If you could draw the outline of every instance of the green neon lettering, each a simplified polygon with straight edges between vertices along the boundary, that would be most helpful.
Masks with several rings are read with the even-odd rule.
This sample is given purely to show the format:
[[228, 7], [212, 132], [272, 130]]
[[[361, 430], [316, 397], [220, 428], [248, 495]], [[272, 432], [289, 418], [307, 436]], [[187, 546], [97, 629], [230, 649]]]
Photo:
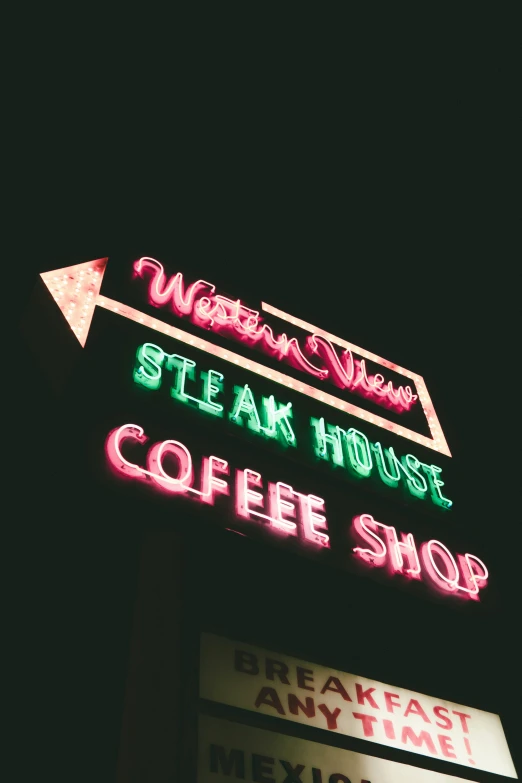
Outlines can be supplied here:
[[[387, 486], [398, 487], [402, 480], [411, 494], [423, 499], [427, 496], [428, 490], [433, 503], [444, 509], [449, 509], [454, 503], [440, 491], [444, 484], [440, 477], [442, 469], [436, 465], [423, 463], [411, 453], [399, 458], [395, 454], [393, 447], [383, 448], [379, 442], [370, 443], [365, 434], [353, 428], [346, 431], [338, 426], [330, 425], [322, 417], [309, 419], [312, 426], [313, 448], [317, 457], [348, 468], [358, 476], [369, 477], [373, 469], [372, 451], [380, 478]], [[202, 386], [202, 398], [195, 397], [186, 391], [186, 382], [196, 382], [196, 362], [177, 354], [168, 355], [158, 346], [152, 343], [145, 343], [137, 349], [133, 378], [136, 383], [152, 390], [156, 390], [161, 387], [163, 370], [174, 370], [173, 384], [170, 390], [171, 396], [185, 403], [195, 403], [201, 410], [222, 417], [224, 410], [223, 405], [214, 399], [223, 392], [224, 375], [217, 371], [201, 372]], [[293, 415], [291, 402], [284, 404], [277, 402], [273, 395], [262, 398], [265, 427], [261, 421], [252, 390], [246, 385], [234, 387], [235, 400], [228, 419], [242, 426], [245, 420], [249, 429], [266, 437], [278, 439], [283, 445], [296, 445], [296, 437], [291, 422]], [[344, 453], [343, 441], [347, 452], [347, 460]]]
[[229, 415], [230, 420], [242, 426], [245, 417], [247, 417], [247, 427], [258, 433], [262, 430], [260, 419], [252, 392], [247, 383], [243, 386], [234, 386], [234, 391], [236, 396], [232, 410]]
[[136, 361], [133, 373], [133, 378], [135, 382], [152, 390], [156, 390], [160, 387], [162, 380], [162, 367], [165, 356], [164, 351], [157, 345], [150, 343], [145, 343], [138, 348], [136, 355]]
[[168, 359], [168, 368], [174, 370], [174, 382], [171, 388], [171, 396], [183, 402], [187, 402], [192, 401], [199, 405], [200, 399], [186, 393], [185, 388], [187, 377], [193, 382], [195, 379], [195, 372], [196, 362], [177, 354], [171, 354]]
[[[371, 443], [363, 433], [353, 428], [346, 431], [325, 422], [324, 418], [318, 419], [311, 417], [312, 446], [317, 457], [331, 462], [336, 465], [347, 467], [352, 474], [363, 477], [375, 474], [372, 467], [376, 464], [378, 477], [388, 486], [396, 488], [401, 484], [414, 496], [423, 499], [427, 497], [428, 488], [433, 502], [444, 509], [449, 509], [454, 504], [440, 492], [445, 483], [439, 477], [442, 469], [434, 465], [426, 465], [411, 453], [399, 458], [392, 447], [383, 448], [381, 442]], [[346, 460], [343, 453], [343, 441], [346, 445]], [[426, 473], [428, 482], [424, 477]]]
[[405, 473], [407, 486], [412, 494], [420, 498], [424, 498], [428, 488], [425, 479], [418, 469], [422, 464], [413, 454], [407, 454], [400, 459]]
[[210, 369], [208, 372], [202, 372], [201, 375], [203, 382], [203, 399], [198, 402], [200, 409], [221, 417], [223, 414], [223, 407], [220, 403], [214, 402], [213, 398], [223, 391], [223, 384], [224, 376], [220, 373]]
[[[397, 460], [393, 448], [391, 447], [383, 449], [381, 443], [377, 442], [371, 445], [375, 455], [375, 460], [380, 478], [386, 484], [392, 487], [396, 487], [399, 485], [401, 478], [401, 474], [399, 469], [397, 466]], [[388, 466], [390, 467], [395, 466], [395, 473], [393, 473], [388, 470]]]
[[371, 454], [369, 441], [365, 434], [351, 427], [346, 433], [346, 439], [348, 450], [348, 456], [350, 464], [354, 471], [359, 475], [363, 477], [370, 477], [373, 465]]
[[406, 487], [413, 496], [424, 499], [427, 489], [427, 485], [423, 477], [419, 472], [418, 469], [422, 464], [414, 455], [408, 454], [399, 459], [395, 454], [394, 449], [391, 447], [387, 450], [397, 470], [399, 477], [402, 475], [406, 483]]
[[280, 433], [283, 437], [283, 443], [296, 446], [296, 437], [290, 422], [292, 415], [292, 403], [283, 404], [276, 402], [272, 394], [269, 398], [262, 397], [265, 410], [267, 426], [261, 428], [266, 434], [269, 437], [277, 438]]
[[314, 438], [313, 448], [317, 457], [321, 459], [330, 460], [328, 449], [329, 445], [331, 449], [331, 458], [334, 464], [338, 466], [344, 466], [344, 458], [342, 444], [341, 433], [344, 437], [344, 430], [337, 426], [330, 425], [326, 425], [324, 418], [317, 419], [312, 417], [310, 420], [312, 425]]
[[249, 429], [268, 438], [278, 438], [283, 445], [296, 445], [296, 437], [290, 421], [292, 417], [292, 403], [282, 404], [276, 401], [273, 395], [267, 398], [263, 397], [264, 417], [266, 421], [266, 426], [262, 425], [257, 406], [251, 389], [247, 383], [243, 386], [235, 386], [234, 391], [236, 396], [232, 409], [228, 416], [230, 420], [242, 426], [245, 418]]
[[219, 403], [214, 401], [214, 397], [222, 391], [223, 375], [217, 371], [211, 370], [201, 373], [203, 384], [203, 399], [187, 393], [186, 388], [187, 378], [191, 383], [196, 381], [196, 362], [180, 355], [174, 354], [168, 357], [168, 368], [175, 371], [175, 376], [171, 391], [171, 396], [185, 403], [194, 403], [203, 411], [219, 416], [223, 416], [223, 406]]
[[442, 471], [442, 469], [434, 465], [429, 465], [421, 463], [422, 467], [427, 475], [430, 488], [430, 492], [433, 502], [443, 508], [448, 509], [453, 505], [452, 501], [443, 495], [440, 489], [445, 483], [438, 478], [438, 476]]

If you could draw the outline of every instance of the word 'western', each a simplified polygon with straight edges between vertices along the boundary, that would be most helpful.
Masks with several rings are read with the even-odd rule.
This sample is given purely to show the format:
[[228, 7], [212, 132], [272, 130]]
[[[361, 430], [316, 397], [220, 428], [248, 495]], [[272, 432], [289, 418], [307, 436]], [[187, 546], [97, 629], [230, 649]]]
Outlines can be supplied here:
[[216, 286], [204, 280], [198, 280], [187, 286], [180, 271], [168, 279], [161, 263], [154, 258], [142, 257], [134, 265], [135, 273], [139, 276], [150, 275], [149, 300], [156, 307], [168, 306], [177, 316], [190, 318], [192, 322], [206, 329], [223, 333], [245, 344], [258, 347], [273, 357], [311, 375], [320, 380], [327, 380], [339, 387], [371, 399], [377, 403], [400, 412], [411, 408], [418, 398], [409, 385], [394, 387], [392, 381], [387, 381], [381, 373], [371, 375], [368, 371], [365, 359], [355, 359], [350, 349], [338, 350], [326, 337], [316, 334], [311, 335], [301, 342], [295, 337], [290, 338], [284, 333], [276, 335], [268, 324], [262, 322], [259, 311], [246, 307], [239, 299], [233, 300], [216, 293]]

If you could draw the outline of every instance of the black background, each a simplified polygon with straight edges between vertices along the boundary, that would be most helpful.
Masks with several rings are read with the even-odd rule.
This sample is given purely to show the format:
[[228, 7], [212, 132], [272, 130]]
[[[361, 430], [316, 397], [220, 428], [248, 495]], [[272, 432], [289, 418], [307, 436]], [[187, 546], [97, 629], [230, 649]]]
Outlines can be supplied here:
[[[520, 769], [518, 709], [520, 698], [519, 522], [519, 420], [517, 310], [517, 244], [513, 239], [516, 200], [510, 44], [500, 32], [453, 20], [460, 33], [429, 36], [420, 20], [408, 20], [423, 37], [412, 48], [375, 46], [356, 56], [346, 40], [329, 48], [327, 61], [289, 25], [280, 39], [272, 30], [277, 62], [265, 46], [256, 46], [256, 56], [220, 50], [207, 59], [176, 52], [175, 62], [157, 62], [144, 82], [145, 65], [132, 46], [121, 66], [133, 84], [125, 107], [118, 104], [118, 79], [109, 88], [91, 60], [74, 80], [54, 102], [41, 75], [30, 82], [28, 122], [24, 122], [12, 199], [18, 207], [16, 249], [6, 263], [16, 282], [17, 325], [24, 320], [25, 307], [38, 272], [106, 255], [130, 258], [148, 254], [254, 302], [263, 299], [420, 373], [425, 379], [456, 464], [468, 525], [478, 552], [486, 552], [501, 599], [469, 640], [470, 682], [447, 686], [434, 674], [423, 692], [471, 694], [468, 704], [500, 712], [516, 766]], [[14, 616], [16, 708], [12, 719], [22, 740], [18, 761], [19, 779], [25, 780], [28, 767], [57, 780], [113, 780], [137, 565], [139, 534], [126, 534], [120, 518], [113, 529], [75, 506], [81, 483], [65, 487], [57, 482], [53, 461], [60, 447], [52, 426], [61, 409], [26, 347], [5, 361], [19, 368], [10, 381], [9, 423], [13, 424], [8, 522], [16, 534], [14, 548], [8, 550], [9, 604]], [[412, 687], [424, 681], [423, 654], [418, 654], [418, 671], [411, 671]], [[101, 105], [91, 99], [90, 81], [105, 88]], [[20, 467], [29, 459], [34, 470], [28, 479]], [[63, 73], [64, 60], [57, 58], [56, 74]], [[247, 57], [252, 75], [241, 74]], [[443, 640], [450, 658], [453, 641]], [[256, 636], [246, 622], [244, 636]], [[438, 613], [441, 639], [445, 619]]]

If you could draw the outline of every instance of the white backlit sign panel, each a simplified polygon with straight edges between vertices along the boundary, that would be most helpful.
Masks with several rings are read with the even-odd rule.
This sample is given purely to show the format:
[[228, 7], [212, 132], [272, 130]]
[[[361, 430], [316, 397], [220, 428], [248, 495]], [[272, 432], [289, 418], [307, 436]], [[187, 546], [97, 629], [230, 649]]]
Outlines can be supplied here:
[[242, 780], [248, 783], [287, 783], [291, 780], [295, 783], [451, 783], [465, 779], [361, 754], [300, 739], [205, 716], [199, 716], [199, 744], [198, 783], [229, 783], [234, 780]]
[[308, 725], [434, 758], [515, 778], [516, 774], [499, 716], [483, 711], [314, 664], [208, 634], [202, 634], [201, 650], [200, 696], [206, 699]]

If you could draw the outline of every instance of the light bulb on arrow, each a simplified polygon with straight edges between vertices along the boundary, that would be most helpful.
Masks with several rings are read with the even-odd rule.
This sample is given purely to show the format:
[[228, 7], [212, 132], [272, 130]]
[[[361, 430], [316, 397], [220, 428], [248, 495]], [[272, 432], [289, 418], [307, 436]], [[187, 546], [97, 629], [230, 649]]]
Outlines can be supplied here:
[[41, 274], [40, 276], [58, 305], [73, 332], [84, 348], [100, 290], [108, 258], [101, 258]]

